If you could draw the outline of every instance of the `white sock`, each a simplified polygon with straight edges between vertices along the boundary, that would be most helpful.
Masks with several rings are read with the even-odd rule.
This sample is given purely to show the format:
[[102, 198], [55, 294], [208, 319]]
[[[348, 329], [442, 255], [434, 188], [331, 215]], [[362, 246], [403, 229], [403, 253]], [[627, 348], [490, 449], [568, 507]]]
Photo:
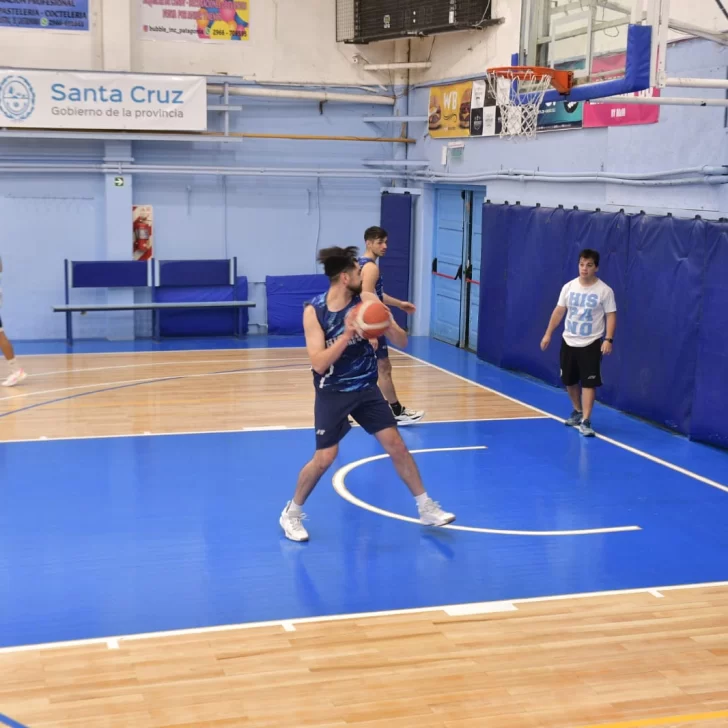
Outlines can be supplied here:
[[20, 365], [15, 357], [14, 359], [8, 360], [8, 364], [11, 370], [11, 371], [15, 371], [19, 369], [20, 369]]
[[302, 507], [297, 504], [292, 500], [290, 504], [288, 509], [288, 513], [292, 515], [300, 515], [302, 511]]
[[429, 498], [426, 492], [421, 495], [415, 497], [416, 505], [417, 503], [418, 508], [422, 507], [428, 499]]

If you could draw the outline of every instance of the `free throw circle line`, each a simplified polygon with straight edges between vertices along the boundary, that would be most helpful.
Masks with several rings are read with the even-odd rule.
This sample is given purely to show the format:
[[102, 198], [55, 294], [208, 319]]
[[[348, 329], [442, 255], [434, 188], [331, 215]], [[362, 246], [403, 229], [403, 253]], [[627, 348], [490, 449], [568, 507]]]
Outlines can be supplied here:
[[[415, 524], [422, 525], [419, 519], [402, 515], [376, 507], [363, 501], [352, 494], [346, 487], [345, 478], [353, 470], [368, 463], [389, 458], [387, 453], [361, 459], [348, 464], [337, 470], [332, 479], [334, 490], [345, 500], [356, 506], [382, 516]], [[568, 530], [554, 530], [544, 531], [497, 529], [472, 527], [449, 524], [441, 528], [477, 533], [483, 533], [501, 535], [530, 536], [576, 536], [637, 531], [642, 530], [638, 525], [604, 528]], [[466, 446], [462, 447], [433, 448], [410, 450], [411, 454], [484, 450], [487, 446]]]

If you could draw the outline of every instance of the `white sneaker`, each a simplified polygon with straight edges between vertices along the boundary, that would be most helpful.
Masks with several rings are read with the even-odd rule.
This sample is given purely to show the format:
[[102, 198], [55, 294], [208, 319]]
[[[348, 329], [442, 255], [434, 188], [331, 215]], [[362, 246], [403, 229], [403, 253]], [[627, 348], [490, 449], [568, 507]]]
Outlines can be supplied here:
[[420, 520], [424, 525], [439, 526], [443, 526], [455, 521], [456, 516], [443, 510], [438, 503], [430, 498], [428, 498], [423, 505], [419, 507]]
[[405, 407], [399, 415], [395, 415], [395, 419], [398, 425], [403, 426], [414, 424], [422, 420], [425, 415], [425, 411], [416, 411]]
[[2, 383], [2, 386], [7, 387], [11, 387], [16, 385], [20, 383], [26, 379], [27, 375], [23, 369], [17, 369], [10, 374]]
[[302, 524], [302, 520], [306, 518], [305, 513], [291, 514], [289, 510], [292, 501], [289, 501], [280, 516], [279, 522], [284, 531], [286, 537], [290, 540], [298, 542], [306, 541], [310, 538], [308, 533]]

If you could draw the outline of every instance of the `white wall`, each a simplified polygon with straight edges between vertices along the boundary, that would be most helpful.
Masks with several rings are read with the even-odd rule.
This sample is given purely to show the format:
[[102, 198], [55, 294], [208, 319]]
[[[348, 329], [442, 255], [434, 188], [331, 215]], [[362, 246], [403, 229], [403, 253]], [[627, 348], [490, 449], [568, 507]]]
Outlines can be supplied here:
[[[0, 67], [102, 70], [125, 70], [150, 73], [225, 74], [257, 81], [354, 85], [389, 85], [394, 81], [390, 72], [369, 72], [351, 59], [359, 53], [374, 64], [394, 61], [394, 42], [388, 41], [356, 46], [336, 42], [336, 0], [250, 0], [250, 40], [242, 42], [185, 42], [145, 40], [140, 30], [140, 0], [90, 0], [91, 29], [90, 33], [0, 29]], [[494, 0], [493, 17], [504, 18], [503, 24], [477, 31], [465, 31], [412, 40], [411, 60], [431, 60], [432, 68], [411, 73], [411, 83], [419, 83], [480, 74], [489, 66], [507, 64], [519, 45], [521, 1], [517, 0]], [[714, 0], [671, 0], [670, 16], [715, 30], [728, 30], [728, 24]]]
[[416, 61], [429, 60], [432, 64], [431, 68], [424, 71], [413, 71], [411, 75], [411, 83], [421, 83], [484, 73], [489, 66], [510, 65], [511, 54], [518, 51], [520, 31], [520, 2], [516, 0], [494, 0], [492, 18], [505, 18], [502, 24], [478, 30], [462, 31], [425, 38], [412, 41], [411, 60]]
[[361, 64], [352, 62], [353, 55], [360, 53], [375, 64], [394, 61], [394, 42], [378, 43], [362, 47], [336, 42], [336, 0], [250, 0], [250, 40], [242, 42], [185, 42], [145, 40], [140, 30], [140, 0], [90, 0], [91, 28], [90, 33], [0, 29], [0, 67], [100, 70], [125, 70], [150, 73], [178, 73], [208, 75], [225, 74], [257, 81], [333, 84], [372, 85], [391, 83], [388, 74], [365, 72]]

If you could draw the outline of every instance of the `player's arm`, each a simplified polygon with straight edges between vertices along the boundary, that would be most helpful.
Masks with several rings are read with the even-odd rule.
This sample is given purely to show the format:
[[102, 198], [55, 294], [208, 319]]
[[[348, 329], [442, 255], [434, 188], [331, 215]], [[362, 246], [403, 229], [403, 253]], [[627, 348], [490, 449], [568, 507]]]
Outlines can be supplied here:
[[394, 345], [400, 348], [406, 347], [408, 342], [408, 337], [406, 332], [392, 319], [392, 323], [385, 333], [386, 338], [390, 340]]
[[606, 315], [606, 338], [613, 339], [615, 333], [617, 316], [616, 312], [607, 312]]
[[383, 301], [387, 306], [391, 307], [395, 307], [400, 309], [409, 314], [415, 313], [416, 309], [415, 305], [409, 302], [396, 299], [385, 293], [383, 295]]
[[[367, 293], [375, 296], [376, 300], [379, 300], [376, 294], [376, 284], [379, 279], [379, 270], [377, 265], [372, 263], [373, 264], [365, 264], [361, 270], [362, 284], [362, 294]], [[362, 300], [365, 300], [364, 296], [362, 295]], [[385, 294], [385, 305], [387, 296]]]
[[563, 306], [557, 305], [552, 312], [546, 332], [541, 342], [541, 349], [545, 350], [549, 345], [553, 332], [559, 325], [563, 319], [566, 312], [567, 308]]
[[[613, 339], [616, 328], [616, 311], [606, 313], [606, 339]], [[601, 350], [603, 354], [609, 355], [612, 351], [612, 342], [606, 340], [602, 342]]]
[[354, 329], [351, 323], [347, 322], [345, 331], [333, 345], [326, 348], [324, 332], [318, 320], [313, 306], [307, 306], [304, 311], [303, 321], [307, 352], [313, 369], [319, 374], [323, 376], [342, 355], [354, 334]]

